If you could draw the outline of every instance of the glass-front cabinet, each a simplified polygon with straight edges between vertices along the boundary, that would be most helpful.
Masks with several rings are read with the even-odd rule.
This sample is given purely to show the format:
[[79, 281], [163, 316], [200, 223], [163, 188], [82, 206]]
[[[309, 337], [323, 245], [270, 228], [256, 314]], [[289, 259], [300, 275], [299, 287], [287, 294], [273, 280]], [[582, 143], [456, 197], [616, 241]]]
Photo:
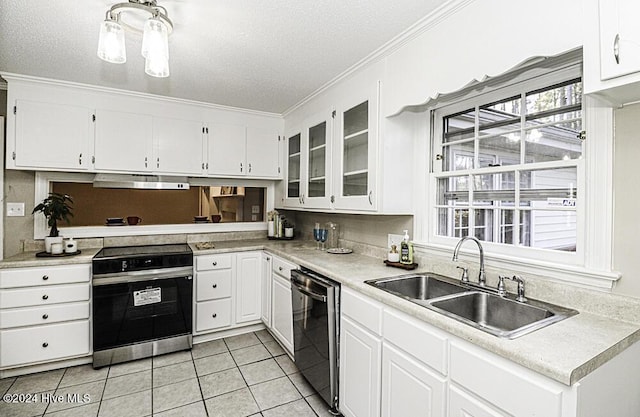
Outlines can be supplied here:
[[285, 204], [287, 207], [330, 208], [331, 167], [332, 131], [332, 119], [330, 110], [305, 119], [302, 129], [293, 129], [287, 137], [287, 178]]
[[286, 137], [286, 143], [287, 157], [286, 161], [287, 169], [286, 181], [285, 200], [285, 206], [294, 207], [298, 207], [302, 205], [302, 186], [301, 175], [302, 171], [301, 144], [302, 135], [300, 131], [293, 129]]
[[359, 210], [376, 210], [375, 175], [377, 148], [377, 105], [376, 94], [372, 93], [370, 98], [348, 103], [337, 111], [336, 134], [336, 149], [334, 155], [334, 207], [338, 209]]

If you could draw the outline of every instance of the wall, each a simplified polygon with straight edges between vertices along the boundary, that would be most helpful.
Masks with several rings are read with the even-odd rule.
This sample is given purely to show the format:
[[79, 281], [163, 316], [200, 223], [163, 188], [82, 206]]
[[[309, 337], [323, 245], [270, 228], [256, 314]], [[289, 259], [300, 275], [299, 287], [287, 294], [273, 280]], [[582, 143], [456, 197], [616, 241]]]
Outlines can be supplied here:
[[640, 197], [637, 192], [637, 186], [638, 164], [640, 160], [640, 103], [615, 110], [614, 170], [613, 176], [614, 186], [614, 210], [613, 265], [614, 269], [622, 273], [622, 277], [614, 288], [614, 292], [640, 298], [640, 257], [638, 253], [640, 246], [638, 239], [640, 235], [640, 224], [638, 220], [638, 210], [640, 206]]

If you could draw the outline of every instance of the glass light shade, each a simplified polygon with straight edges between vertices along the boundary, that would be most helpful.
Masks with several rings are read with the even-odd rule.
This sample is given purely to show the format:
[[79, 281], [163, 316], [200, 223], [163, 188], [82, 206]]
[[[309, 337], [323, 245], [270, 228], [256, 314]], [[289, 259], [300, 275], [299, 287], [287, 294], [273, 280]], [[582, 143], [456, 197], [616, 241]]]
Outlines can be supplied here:
[[165, 24], [160, 20], [156, 18], [150, 18], [145, 22], [143, 35], [142, 48], [141, 52], [143, 57], [148, 58], [150, 53], [164, 55], [168, 59], [169, 55], [168, 42], [168, 30]]
[[149, 53], [145, 61], [145, 73], [151, 76], [156, 77], [164, 78], [169, 76], [169, 66], [168, 57], [161, 54]]
[[118, 22], [111, 20], [105, 20], [102, 24], [100, 29], [98, 50], [97, 53], [98, 57], [105, 61], [113, 63], [126, 63], [126, 53], [124, 31], [122, 27]]

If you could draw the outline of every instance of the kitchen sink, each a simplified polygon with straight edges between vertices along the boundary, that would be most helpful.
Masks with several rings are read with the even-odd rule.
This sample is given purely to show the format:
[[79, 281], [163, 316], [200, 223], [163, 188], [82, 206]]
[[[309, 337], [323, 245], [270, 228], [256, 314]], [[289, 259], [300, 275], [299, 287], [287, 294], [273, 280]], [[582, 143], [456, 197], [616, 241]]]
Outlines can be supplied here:
[[393, 294], [401, 296], [410, 300], [427, 300], [444, 296], [468, 291], [468, 289], [452, 282], [450, 278], [431, 273], [419, 274], [404, 275], [396, 277], [371, 280], [365, 282], [368, 284]]
[[478, 292], [472, 292], [453, 297], [431, 302], [430, 306], [435, 310], [455, 319], [500, 337], [512, 339], [564, 319], [577, 313], [576, 311], [553, 305], [530, 300], [526, 303], [519, 302], [512, 299], [488, 293]]
[[560, 321], [578, 313], [574, 310], [536, 300], [516, 301], [515, 296], [509, 294], [502, 296], [484, 290], [478, 291], [476, 287], [467, 286], [454, 279], [433, 273], [421, 273], [364, 281], [368, 284], [397, 296], [401, 297], [444, 315], [501, 338], [513, 339]]

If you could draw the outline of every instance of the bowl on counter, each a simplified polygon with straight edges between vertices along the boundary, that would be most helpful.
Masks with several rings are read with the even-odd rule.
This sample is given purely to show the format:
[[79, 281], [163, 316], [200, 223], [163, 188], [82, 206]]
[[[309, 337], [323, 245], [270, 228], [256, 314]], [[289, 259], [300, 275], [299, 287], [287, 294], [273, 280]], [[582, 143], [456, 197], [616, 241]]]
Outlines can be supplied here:
[[215, 215], [211, 215], [211, 218], [212, 222], [217, 223], [221, 221], [221, 215], [217, 215], [219, 214]]

